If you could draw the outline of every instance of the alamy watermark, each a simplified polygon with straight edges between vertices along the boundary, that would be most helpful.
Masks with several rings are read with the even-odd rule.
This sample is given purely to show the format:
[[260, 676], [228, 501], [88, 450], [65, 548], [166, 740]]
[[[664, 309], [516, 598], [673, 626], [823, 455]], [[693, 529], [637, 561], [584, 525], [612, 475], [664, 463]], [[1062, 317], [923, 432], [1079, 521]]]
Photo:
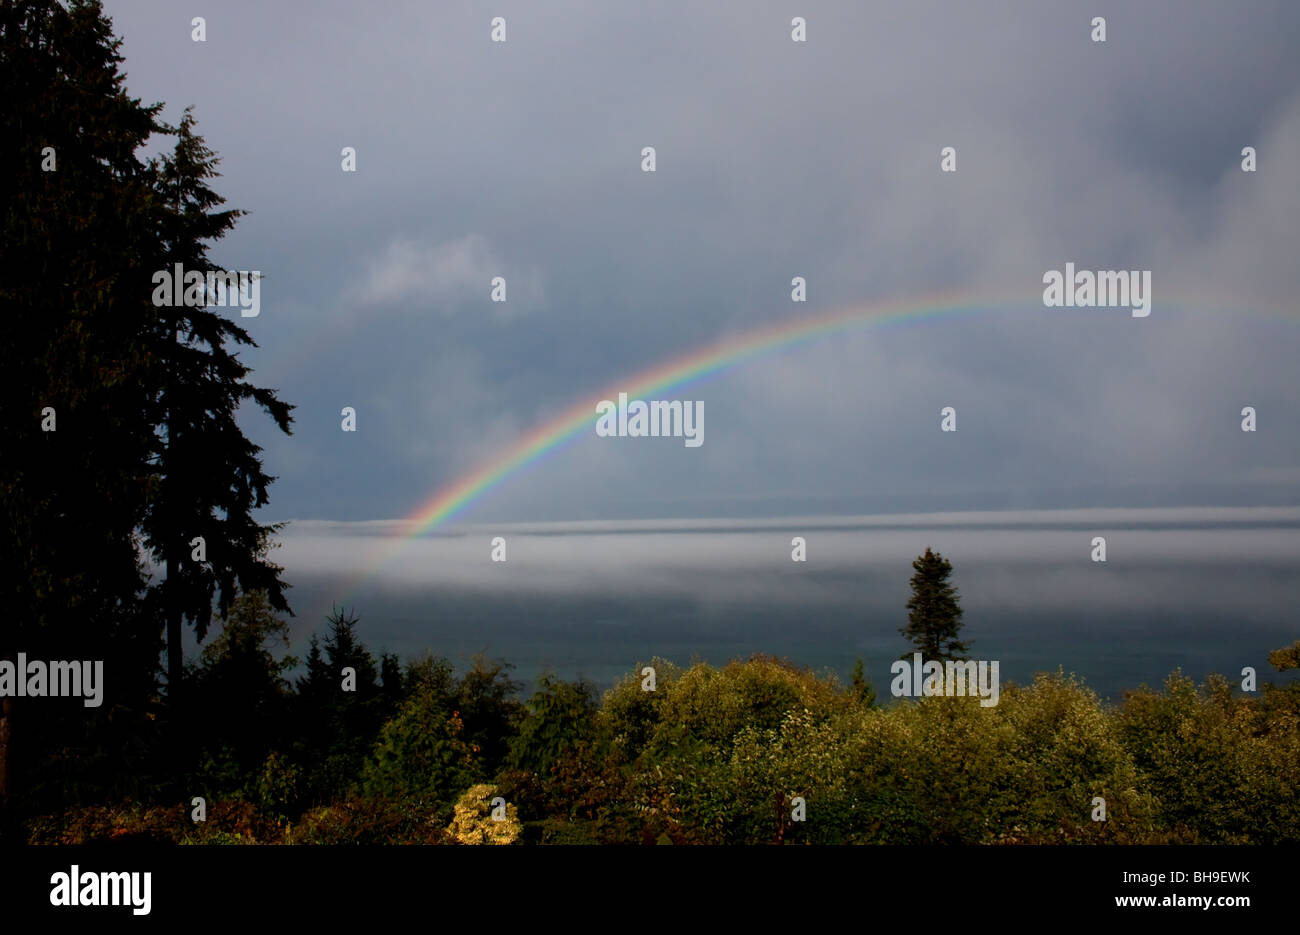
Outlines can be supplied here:
[[176, 262], [172, 270], [157, 270], [150, 280], [156, 286], [151, 300], [156, 307], [183, 305], [193, 307], [215, 306], [241, 308], [241, 317], [248, 318], [257, 317], [260, 312], [260, 271], [209, 270], [205, 272], [197, 270], [184, 271], [182, 264]]
[[648, 402], [641, 400], [628, 400], [627, 393], [620, 391], [617, 404], [610, 400], [602, 400], [596, 404], [596, 434], [601, 437], [617, 436], [622, 437], [682, 437], [686, 447], [697, 447], [703, 444], [703, 401], [655, 400]]
[[0, 660], [0, 697], [84, 697], [84, 707], [99, 707], [103, 700], [103, 661], [54, 661], [49, 663], [37, 660], [28, 660], [25, 653], [17, 653], [17, 663], [7, 660]]
[[922, 661], [922, 653], [916, 652], [911, 663], [900, 659], [891, 665], [891, 675], [896, 676], [891, 683], [891, 694], [895, 697], [914, 696], [978, 696], [982, 707], [995, 707], [999, 700], [999, 661], [974, 660]]
[[1131, 307], [1133, 317], [1148, 317], [1151, 309], [1151, 270], [1104, 270], [1100, 271], [1076, 270], [1073, 262], [1066, 262], [1064, 271], [1048, 270], [1041, 281], [1047, 286], [1042, 294], [1045, 307]]
[[72, 864], [68, 872], [56, 872], [51, 877], [50, 904], [57, 907], [112, 906], [130, 906], [134, 915], [149, 915], [151, 910], [151, 872], [82, 872], [78, 864]]

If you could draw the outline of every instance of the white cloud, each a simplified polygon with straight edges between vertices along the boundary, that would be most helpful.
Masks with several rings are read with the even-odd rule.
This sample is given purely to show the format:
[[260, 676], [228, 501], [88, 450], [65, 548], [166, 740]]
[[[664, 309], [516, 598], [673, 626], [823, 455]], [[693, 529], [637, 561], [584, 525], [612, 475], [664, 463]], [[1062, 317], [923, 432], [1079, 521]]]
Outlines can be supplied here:
[[[507, 318], [539, 305], [543, 299], [542, 277], [536, 269], [518, 270], [505, 261], [484, 236], [472, 232], [459, 239], [436, 244], [404, 237], [394, 238], [381, 254], [368, 260], [365, 281], [353, 298], [362, 304], [383, 304], [407, 301], [436, 306], [445, 313], [472, 302], [480, 303], [498, 318]], [[490, 302], [492, 279], [498, 276], [505, 278], [507, 285], [507, 301]]]

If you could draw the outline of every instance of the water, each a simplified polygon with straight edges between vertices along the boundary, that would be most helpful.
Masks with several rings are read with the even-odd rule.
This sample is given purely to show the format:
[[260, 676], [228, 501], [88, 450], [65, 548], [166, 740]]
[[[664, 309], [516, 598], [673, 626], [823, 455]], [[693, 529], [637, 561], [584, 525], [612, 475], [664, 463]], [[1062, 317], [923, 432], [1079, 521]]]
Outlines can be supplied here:
[[[491, 592], [477, 589], [389, 587], [364, 588], [350, 606], [361, 616], [359, 633], [373, 652], [388, 651], [409, 658], [427, 650], [464, 665], [476, 651], [514, 663], [515, 676], [529, 685], [545, 670], [565, 678], [587, 677], [604, 689], [656, 655], [684, 666], [698, 659], [717, 665], [761, 651], [819, 671], [829, 669], [846, 682], [856, 659], [862, 657], [880, 698], [888, 695], [889, 664], [911, 648], [897, 630], [906, 622], [906, 583], [888, 588], [873, 575], [805, 574], [824, 589], [824, 600], [808, 604], [608, 593]], [[1242, 569], [1185, 569], [1186, 592], [1167, 596], [1169, 605], [1125, 610], [1100, 599], [1094, 607], [1073, 599], [1038, 599], [1036, 606], [1008, 606], [971, 600], [980, 589], [968, 581], [963, 589], [963, 632], [972, 658], [999, 660], [1001, 681], [1029, 682], [1040, 671], [1076, 673], [1103, 698], [1118, 701], [1123, 691], [1146, 683], [1157, 687], [1175, 667], [1199, 681], [1213, 671], [1239, 678], [1243, 666], [1255, 666], [1262, 680], [1287, 681], [1267, 664], [1268, 653], [1300, 637], [1294, 614], [1281, 595], [1294, 592], [1294, 570], [1277, 567], [1250, 571], [1248, 585], [1257, 600], [1228, 612], [1197, 596], [1243, 585]], [[299, 575], [292, 594], [296, 606], [308, 606], [331, 589], [331, 581]], [[323, 629], [324, 621], [294, 620], [295, 648], [301, 655], [312, 627]], [[1096, 589], [1102, 598], [1127, 576], [1120, 573]], [[1052, 576], [1053, 569], [1034, 567], [1023, 573]], [[1273, 596], [1281, 613], [1271, 610]]]

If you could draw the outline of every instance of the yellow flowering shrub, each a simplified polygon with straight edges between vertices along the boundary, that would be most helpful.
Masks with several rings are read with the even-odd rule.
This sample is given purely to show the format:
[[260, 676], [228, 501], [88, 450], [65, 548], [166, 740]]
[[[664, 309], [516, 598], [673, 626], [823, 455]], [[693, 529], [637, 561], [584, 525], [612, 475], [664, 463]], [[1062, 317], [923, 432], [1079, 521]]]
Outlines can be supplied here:
[[[469, 788], [455, 804], [453, 819], [447, 830], [455, 841], [462, 844], [510, 844], [516, 841], [523, 831], [514, 805], [497, 803], [495, 807], [491, 801], [498, 795], [496, 785], [478, 784]], [[493, 818], [493, 812], [503, 808], [503, 818]]]

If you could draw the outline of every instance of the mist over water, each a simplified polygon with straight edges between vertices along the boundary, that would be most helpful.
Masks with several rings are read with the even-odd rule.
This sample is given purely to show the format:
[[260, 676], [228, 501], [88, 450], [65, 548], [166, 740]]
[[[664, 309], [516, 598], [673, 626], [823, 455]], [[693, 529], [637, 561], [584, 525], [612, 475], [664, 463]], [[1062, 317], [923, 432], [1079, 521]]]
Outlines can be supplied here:
[[[889, 663], [911, 650], [898, 631], [905, 621], [912, 560], [929, 545], [952, 562], [972, 658], [1000, 661], [1001, 681], [1027, 682], [1040, 670], [1074, 672], [1103, 697], [1114, 701], [1143, 682], [1157, 687], [1175, 667], [1198, 680], [1219, 671], [1239, 683], [1241, 668], [1253, 665], [1262, 680], [1289, 681], [1267, 664], [1267, 653], [1300, 638], [1295, 599], [1300, 587], [1300, 508], [1276, 508], [938, 514], [883, 517], [574, 523], [462, 528], [449, 535], [411, 539], [394, 549], [394, 524], [296, 523], [286, 529], [276, 556], [291, 583], [293, 651], [300, 655], [334, 603], [357, 612], [366, 645], [410, 658], [427, 650], [463, 665], [476, 651], [508, 660], [527, 687], [543, 670], [608, 686], [655, 655], [685, 666], [697, 658], [717, 665], [761, 651], [846, 678], [860, 656], [881, 698], [888, 697]], [[490, 561], [490, 541], [498, 534], [507, 540], [507, 562]], [[791, 538], [806, 537], [808, 562], [790, 561]], [[1090, 559], [1094, 535], [1107, 538], [1107, 562]], [[375, 569], [359, 586], [356, 577], [365, 568]]]

